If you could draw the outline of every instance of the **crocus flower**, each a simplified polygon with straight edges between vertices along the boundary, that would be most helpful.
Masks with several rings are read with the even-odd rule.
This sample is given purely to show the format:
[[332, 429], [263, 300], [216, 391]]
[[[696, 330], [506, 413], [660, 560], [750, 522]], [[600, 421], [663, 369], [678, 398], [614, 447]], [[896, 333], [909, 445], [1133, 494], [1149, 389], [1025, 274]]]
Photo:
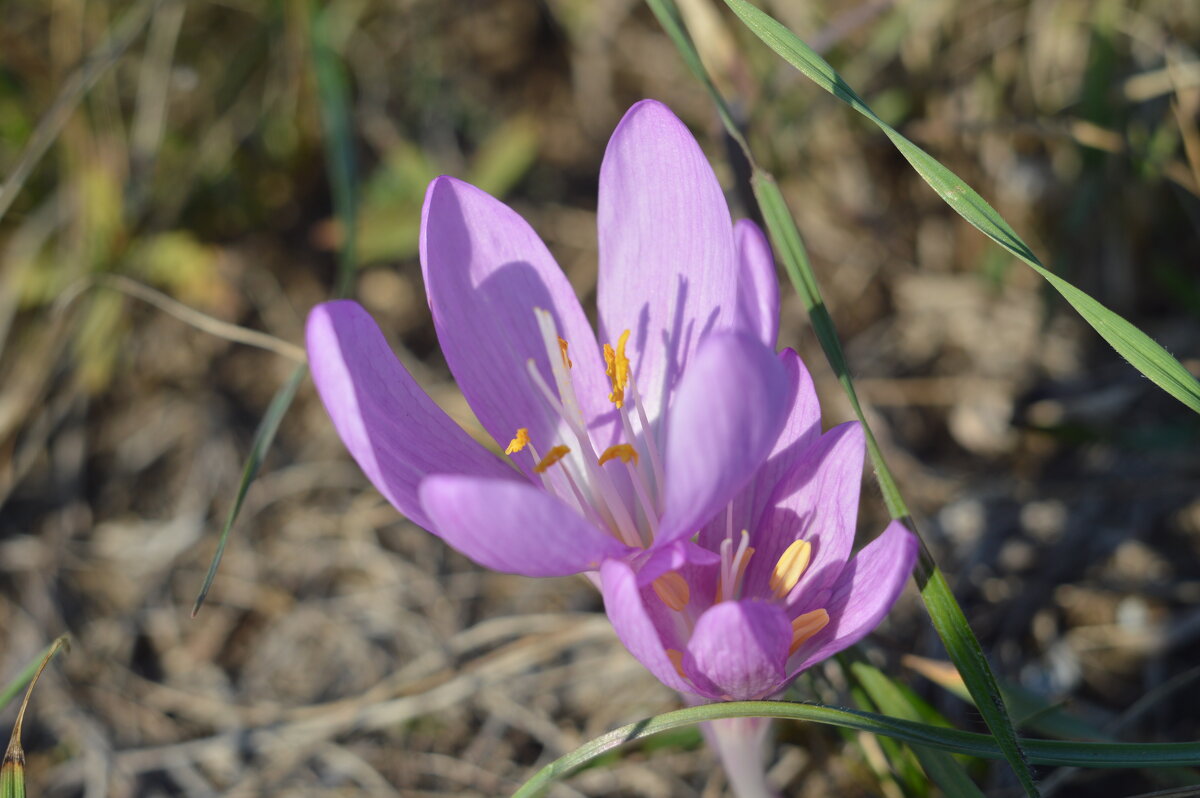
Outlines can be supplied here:
[[607, 612], [625, 646], [665, 684], [703, 700], [748, 700], [776, 696], [803, 670], [862, 639], [891, 609], [913, 568], [918, 547], [915, 537], [897, 521], [851, 559], [865, 448], [860, 424], [851, 421], [821, 435], [819, 409], [810, 378], [793, 351], [781, 353], [796, 394], [783, 430], [768, 459], [737, 498], [707, 524], [695, 540], [638, 568], [638, 562], [607, 561], [600, 570]]
[[[503, 458], [473, 440], [430, 400], [392, 354], [376, 324], [360, 306], [347, 300], [318, 305], [306, 325], [309, 362], [317, 389], [341, 438], [369, 479], [397, 509], [475, 561], [496, 570], [539, 577], [596, 571], [607, 560], [628, 560], [641, 570], [674, 560], [703, 525], [733, 500], [773, 450], [795, 395], [785, 363], [774, 354], [779, 292], [770, 252], [762, 232], [749, 221], [733, 225], [721, 190], [697, 143], [667, 107], [647, 100], [630, 109], [609, 141], [599, 179], [598, 337], [593, 331], [569, 283], [538, 236], [518, 214], [477, 188], [445, 176], [430, 184], [423, 207], [420, 254], [429, 305], [446, 362], [481, 425], [505, 450]], [[687, 584], [668, 577], [657, 584], [661, 591], [687, 590]]]

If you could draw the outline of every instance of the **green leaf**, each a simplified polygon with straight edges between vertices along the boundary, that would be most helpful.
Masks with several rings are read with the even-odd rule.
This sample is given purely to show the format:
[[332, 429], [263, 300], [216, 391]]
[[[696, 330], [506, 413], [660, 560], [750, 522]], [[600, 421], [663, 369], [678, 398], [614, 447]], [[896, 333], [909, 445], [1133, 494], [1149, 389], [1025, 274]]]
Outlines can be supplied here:
[[783, 25], [745, 0], [724, 0], [733, 11], [759, 39], [818, 85], [852, 107], [879, 127], [920, 175], [942, 199], [971, 224], [1044, 277], [1113, 348], [1149, 379], [1189, 407], [1200, 413], [1200, 382], [1161, 346], [1132, 324], [1065, 280], [1045, 268], [1028, 246], [996, 211], [977, 193], [956, 175], [881, 119], [823, 58]]
[[[1002, 759], [1003, 755], [995, 739], [988, 735], [914, 722], [867, 712], [803, 703], [762, 701], [758, 702], [723, 702], [673, 711], [624, 726], [594, 739], [547, 765], [513, 794], [513, 798], [530, 798], [541, 794], [551, 783], [568, 775], [605, 753], [664, 731], [718, 719], [737, 717], [767, 717], [815, 722], [880, 735], [937, 750], [989, 759]], [[1022, 741], [1032, 762], [1043, 765], [1115, 768], [1193, 766], [1200, 765], [1200, 742], [1129, 744], [1026, 739]]]
[[[867, 693], [871, 700], [884, 714], [912, 721], [928, 720], [931, 713], [939, 720], [943, 720], [913, 694], [894, 682], [879, 670], [867, 663], [859, 661], [851, 664], [850, 669], [853, 676]], [[955, 758], [946, 752], [915, 745], [912, 748], [926, 774], [948, 795], [957, 798], [985, 797]], [[938, 722], [937, 726], [948, 727], [948, 723]]]
[[301, 365], [296, 368], [274, 396], [256, 431], [249, 455], [245, 463], [233, 504], [227, 516], [212, 561], [190, 613], [193, 618], [198, 613], [213, 583], [234, 523], [243, 505], [250, 486], [257, 475], [283, 418], [292, 403], [300, 385], [307, 373], [307, 365]]

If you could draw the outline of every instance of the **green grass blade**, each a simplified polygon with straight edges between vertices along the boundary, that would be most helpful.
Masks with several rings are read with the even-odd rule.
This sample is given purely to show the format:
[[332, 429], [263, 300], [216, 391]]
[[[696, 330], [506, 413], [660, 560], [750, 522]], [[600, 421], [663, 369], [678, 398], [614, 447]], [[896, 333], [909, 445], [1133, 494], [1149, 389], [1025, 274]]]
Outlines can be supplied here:
[[[919, 699], [910, 694], [875, 667], [861, 661], [852, 663], [849, 668], [856, 681], [860, 684], [876, 707], [886, 715], [917, 722], [928, 721], [929, 708], [918, 705]], [[947, 795], [957, 798], [984, 798], [983, 794], [967, 774], [961, 765], [951, 754], [915, 744], [912, 749], [925, 772]]]
[[242, 507], [250, 486], [257, 475], [283, 418], [292, 403], [300, 385], [307, 374], [307, 365], [301, 365], [296, 368], [274, 396], [256, 431], [249, 455], [245, 463], [233, 504], [227, 516], [212, 560], [191, 612], [193, 618], [198, 613], [213, 583], [233, 526]]
[[[327, 167], [335, 211], [342, 231], [338, 271], [334, 289], [334, 296], [345, 297], [351, 292], [357, 267], [357, 223], [358, 211], [355, 181], [355, 167], [348, 83], [343, 64], [330, 43], [331, 14], [335, 12], [335, 6], [320, 7], [311, 2], [308, 8], [309, 39], [324, 137]], [[241, 509], [250, 485], [256, 477], [283, 418], [294, 399], [300, 385], [307, 373], [307, 365], [296, 369], [274, 396], [257, 430], [234, 501], [222, 530], [214, 556], [192, 609], [192, 617], [198, 613], [212, 585], [234, 523]]]
[[1163, 348], [1138, 328], [1067, 281], [1047, 270], [1026, 244], [989, 204], [956, 175], [877, 116], [857, 94], [826, 61], [778, 21], [745, 0], [724, 0], [733, 11], [760, 40], [822, 88], [839, 98], [878, 126], [935, 192], [967, 221], [1044, 277], [1113, 348], [1149, 379], [1193, 410], [1200, 412], [1200, 382]]
[[[833, 322], [823, 301], [802, 240], [785, 201], [772, 176], [757, 166], [746, 142], [734, 124], [723, 98], [705, 71], [693, 43], [680, 22], [671, 0], [646, 0], [681, 53], [683, 59], [711, 95], [727, 129], [743, 149], [754, 171], [753, 190], [775, 248], [793, 285], [808, 310], [816, 335], [864, 430], [872, 464], [890, 515], [914, 527], [907, 507], [862, 410]], [[1029, 795], [1038, 795], [1029, 767], [1024, 759], [994, 675], [949, 586], [923, 543], [916, 578], [935, 628], [976, 701], [989, 727], [997, 736], [1005, 756]]]
[[[1003, 755], [995, 739], [989, 735], [963, 731], [866, 712], [802, 703], [761, 701], [757, 702], [722, 702], [670, 712], [624, 726], [594, 739], [547, 765], [513, 794], [513, 798], [530, 798], [541, 794], [549, 785], [615, 749], [665, 731], [718, 719], [736, 717], [766, 717], [814, 722], [883, 736], [941, 751], [989, 759], [1002, 759]], [[1023, 741], [1032, 762], [1045, 765], [1115, 768], [1193, 766], [1200, 765], [1200, 742], [1136, 744], [1031, 740]]]
[[58, 639], [50, 644], [33, 660], [27, 665], [25, 669], [0, 691], [0, 711], [4, 710], [13, 699], [27, 686], [39, 669], [40, 665], [60, 644]]
[[[862, 410], [833, 322], [823, 302], [803, 244], [786, 202], [772, 177], [759, 169], [754, 178], [754, 190], [772, 241], [789, 277], [809, 312], [816, 335], [864, 430], [869, 454], [886, 504], [892, 517], [901, 520], [914, 529], [907, 507]], [[989, 727], [998, 739], [1002, 751], [1029, 795], [1038, 793], [1009, 716], [998, 684], [981, 647], [941, 571], [923, 542], [915, 576], [933, 625]]]

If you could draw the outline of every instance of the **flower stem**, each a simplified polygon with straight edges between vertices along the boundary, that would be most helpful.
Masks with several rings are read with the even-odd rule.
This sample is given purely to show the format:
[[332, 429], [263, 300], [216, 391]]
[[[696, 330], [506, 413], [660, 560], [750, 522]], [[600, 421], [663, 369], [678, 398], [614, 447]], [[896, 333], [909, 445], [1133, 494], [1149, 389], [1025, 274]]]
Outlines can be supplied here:
[[766, 775], [766, 756], [772, 722], [770, 718], [742, 717], [716, 720], [703, 724], [705, 734], [710, 744], [716, 751], [725, 769], [733, 794], [738, 798], [778, 798], [778, 794], [768, 783]]

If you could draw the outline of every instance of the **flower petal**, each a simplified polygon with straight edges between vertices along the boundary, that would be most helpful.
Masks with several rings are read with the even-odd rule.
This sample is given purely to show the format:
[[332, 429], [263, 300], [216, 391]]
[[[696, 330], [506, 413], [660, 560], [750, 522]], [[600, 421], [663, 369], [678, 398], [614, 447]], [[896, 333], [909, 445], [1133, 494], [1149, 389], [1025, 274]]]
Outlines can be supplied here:
[[734, 224], [734, 237], [740, 269], [738, 284], [738, 310], [740, 327], [745, 332], [756, 335], [769, 347], [775, 348], [778, 333], [780, 310], [779, 286], [772, 254], [767, 238], [760, 228], [750, 219], [742, 219]]
[[537, 577], [566, 575], [596, 569], [605, 558], [626, 556], [632, 550], [591, 524], [565, 502], [537, 487], [521, 482], [463, 476], [443, 475], [430, 477], [421, 483], [419, 491], [421, 505], [432, 522], [434, 531], [450, 545], [479, 564], [494, 570]]
[[518, 478], [516, 472], [476, 442], [434, 403], [398, 361], [375, 322], [365, 310], [355, 302], [344, 300], [317, 305], [309, 314], [306, 331], [309, 362], [315, 386], [342, 441], [374, 486], [402, 513], [421, 526], [430, 528], [430, 521], [421, 508], [417, 493], [421, 480], [431, 473], [460, 473], [499, 478]]
[[788, 415], [767, 459], [733, 501], [729, 511], [719, 511], [700, 533], [699, 543], [709, 550], [719, 551], [720, 542], [731, 532], [735, 535], [742, 530], [756, 531], [781, 479], [796, 466], [802, 456], [821, 435], [821, 411], [811, 376], [795, 351], [791, 349], [785, 349], [777, 355], [786, 374], [790, 399]]
[[651, 420], [669, 404], [669, 398], [704, 335], [712, 331], [734, 329], [738, 321], [738, 264], [728, 206], [710, 165], [686, 126], [662, 103], [646, 100], [631, 107], [610, 138], [601, 168], [598, 207], [599, 256], [598, 305], [602, 338], [614, 339], [627, 329], [631, 331], [631, 361], [639, 391]]
[[[539, 237], [517, 213], [479, 189], [447, 176], [432, 181], [426, 195], [421, 228], [421, 260], [426, 289], [439, 341], [448, 364], [472, 409], [488, 432], [503, 445], [521, 427], [528, 428], [533, 444], [543, 452], [567, 440], [564, 424], [535, 387], [526, 366], [532, 357], [549, 386], [554, 385], [546, 350], [534, 313], [536, 307], [552, 313], [560, 336], [568, 342], [574, 385], [587, 421], [611, 412], [601, 356], [593, 333], [572, 288]], [[534, 464], [528, 449], [512, 458], [530, 475]]]
[[690, 535], [729, 503], [762, 464], [778, 436], [788, 409], [787, 374], [773, 353], [760, 342], [746, 335], [722, 334], [710, 336], [690, 364], [666, 419], [666, 443], [664, 459], [664, 513], [655, 544]]
[[723, 601], [708, 609], [698, 620], [683, 659], [684, 670], [698, 686], [727, 700], [750, 700], [774, 693], [783, 684], [792, 633], [790, 621], [779, 604], [758, 601]]
[[696, 692], [696, 688], [681, 676], [668, 656], [662, 633], [647, 610], [643, 593], [638, 584], [638, 577], [628, 563], [617, 560], [606, 560], [600, 570], [605, 609], [619, 638], [631, 654], [667, 686], [682, 692]]
[[846, 566], [839, 577], [825, 606], [831, 618], [830, 624], [796, 652], [789, 664], [790, 677], [859, 641], [878, 625], [894, 605], [912, 572], [919, 549], [918, 539], [899, 521], [892, 521], [884, 532], [860, 551]]
[[831, 429], [800, 455], [790, 472], [782, 478], [752, 538], [757, 553], [746, 570], [745, 596], [767, 595], [770, 576], [779, 557], [797, 539], [807, 539], [813, 546], [810, 564], [792, 592], [792, 604], [830, 585], [841, 571], [852, 550], [856, 528], [865, 449], [864, 437], [859, 422], [849, 422]]

